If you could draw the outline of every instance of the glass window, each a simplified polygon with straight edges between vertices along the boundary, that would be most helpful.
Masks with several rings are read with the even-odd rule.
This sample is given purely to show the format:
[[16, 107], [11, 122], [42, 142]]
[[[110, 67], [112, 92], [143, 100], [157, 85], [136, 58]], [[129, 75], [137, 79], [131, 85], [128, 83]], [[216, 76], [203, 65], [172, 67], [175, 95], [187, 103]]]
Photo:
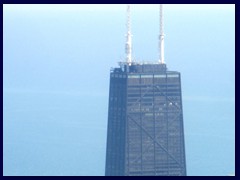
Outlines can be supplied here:
[[141, 78], [153, 78], [153, 75], [141, 75]]
[[160, 75], [154, 75], [155, 78], [166, 78], [166, 75], [164, 74]]
[[128, 78], [140, 78], [140, 75], [128, 75]]

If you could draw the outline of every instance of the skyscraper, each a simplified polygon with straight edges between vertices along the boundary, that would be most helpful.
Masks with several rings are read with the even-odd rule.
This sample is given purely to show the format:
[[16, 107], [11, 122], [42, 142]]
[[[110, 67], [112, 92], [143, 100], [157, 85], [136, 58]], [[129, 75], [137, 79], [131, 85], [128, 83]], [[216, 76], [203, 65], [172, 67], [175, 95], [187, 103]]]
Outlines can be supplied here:
[[149, 63], [133, 62], [131, 54], [130, 8], [128, 4], [127, 12], [128, 16], [127, 25], [126, 58], [126, 62], [120, 63], [119, 67], [112, 69], [110, 76], [110, 84], [108, 118], [108, 127], [105, 175], [110, 176], [182, 176], [186, 175], [185, 149], [184, 144], [183, 112], [182, 108], [181, 85], [181, 76], [179, 72], [175, 71], [168, 71], [164, 59], [164, 42], [162, 4], [160, 6], [160, 34], [159, 38], [160, 50], [160, 57], [159, 62]]

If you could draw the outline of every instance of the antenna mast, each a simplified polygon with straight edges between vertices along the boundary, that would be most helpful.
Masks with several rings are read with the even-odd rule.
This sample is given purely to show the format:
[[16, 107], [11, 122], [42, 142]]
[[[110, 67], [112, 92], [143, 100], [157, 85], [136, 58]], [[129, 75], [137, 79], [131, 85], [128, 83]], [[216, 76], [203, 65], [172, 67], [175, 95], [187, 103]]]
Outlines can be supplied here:
[[159, 40], [160, 52], [158, 53], [160, 53], [159, 57], [160, 55], [159, 62], [162, 64], [166, 63], [164, 61], [164, 39], [163, 24], [163, 6], [164, 5], [160, 4], [160, 33]]
[[132, 40], [131, 27], [130, 10], [130, 6], [128, 3], [127, 8], [127, 25], [126, 23], [127, 28], [126, 43], [125, 48], [126, 56], [126, 60], [127, 64], [131, 65], [132, 61]]

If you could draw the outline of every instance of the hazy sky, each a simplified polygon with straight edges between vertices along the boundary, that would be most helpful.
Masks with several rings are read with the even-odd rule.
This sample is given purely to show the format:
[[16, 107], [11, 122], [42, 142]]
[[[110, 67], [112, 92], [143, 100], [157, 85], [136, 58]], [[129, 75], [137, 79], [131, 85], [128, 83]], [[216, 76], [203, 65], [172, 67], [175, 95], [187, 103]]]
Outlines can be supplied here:
[[[126, 32], [125, 17], [126, 5], [3, 5], [3, 99], [4, 126], [3, 139], [3, 175], [104, 175], [107, 125], [107, 116], [110, 67], [117, 67], [117, 62], [125, 60], [125, 36]], [[165, 59], [168, 69], [181, 72], [182, 81], [183, 106], [187, 167], [187, 175], [223, 175], [234, 174], [235, 170], [235, 26], [235, 5], [164, 5]], [[144, 60], [157, 61], [158, 57], [159, 14], [158, 5], [132, 5], [133, 57], [137, 60]]]

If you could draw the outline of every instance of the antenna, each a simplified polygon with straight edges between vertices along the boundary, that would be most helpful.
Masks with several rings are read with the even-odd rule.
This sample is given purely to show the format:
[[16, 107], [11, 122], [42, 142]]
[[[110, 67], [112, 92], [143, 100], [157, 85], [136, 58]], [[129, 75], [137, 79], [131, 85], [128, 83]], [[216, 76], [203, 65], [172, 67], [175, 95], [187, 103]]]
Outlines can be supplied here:
[[163, 6], [164, 5], [160, 4], [160, 29], [159, 42], [160, 50], [159, 54], [160, 52], [159, 57], [160, 55], [159, 59], [159, 62], [162, 64], [164, 64], [164, 39], [163, 24]]
[[126, 43], [125, 48], [126, 56], [126, 60], [127, 64], [131, 65], [132, 61], [132, 40], [131, 27], [130, 10], [130, 6], [128, 3], [127, 8], [127, 25], [126, 23], [127, 28]]

